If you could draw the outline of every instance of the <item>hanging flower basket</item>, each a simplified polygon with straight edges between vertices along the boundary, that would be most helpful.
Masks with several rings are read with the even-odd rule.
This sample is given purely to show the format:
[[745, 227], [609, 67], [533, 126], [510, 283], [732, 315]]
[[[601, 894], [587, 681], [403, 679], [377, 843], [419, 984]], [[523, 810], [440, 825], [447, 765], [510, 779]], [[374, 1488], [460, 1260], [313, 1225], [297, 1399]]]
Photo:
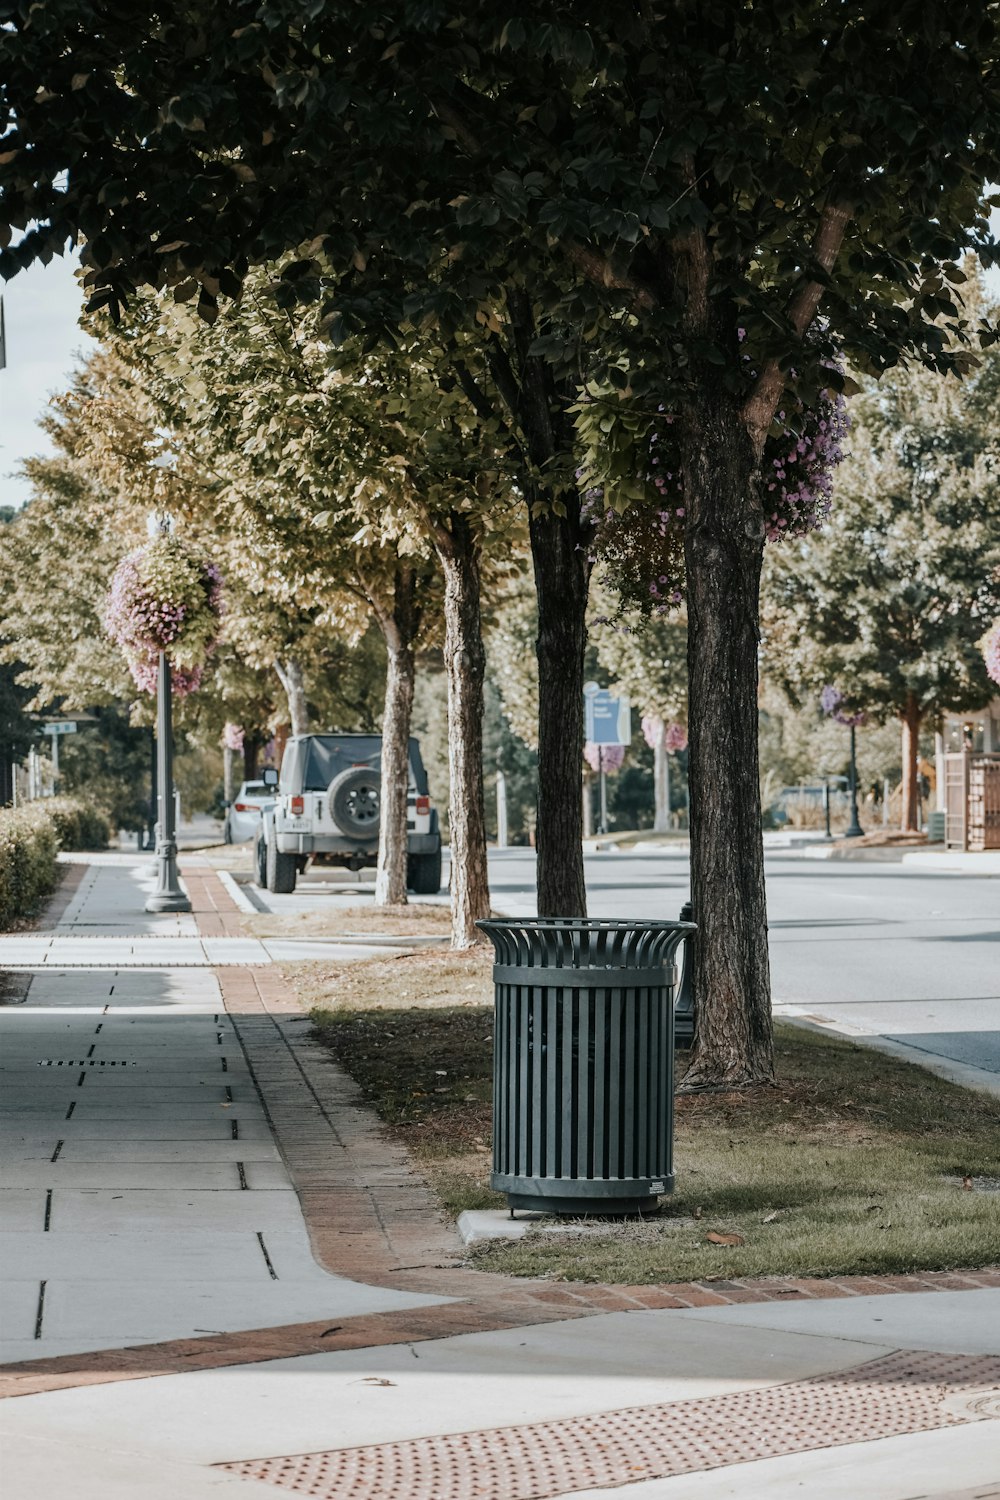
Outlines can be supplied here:
[[224, 748], [237, 753], [242, 753], [244, 746], [245, 732], [241, 725], [229, 721], [224, 726], [222, 740]]
[[202, 561], [183, 541], [171, 534], [162, 534], [122, 559], [113, 576], [104, 619], [106, 630], [125, 655], [138, 688], [153, 694], [156, 689], [159, 652], [165, 652], [171, 664], [173, 691], [183, 697], [199, 687], [207, 658], [217, 643], [222, 612], [221, 575], [216, 565]]
[[641, 724], [644, 736], [648, 745], [654, 749], [659, 745], [668, 752], [678, 752], [687, 749], [687, 730], [683, 725], [675, 722], [669, 723], [664, 719], [654, 715], [647, 715], [642, 718]]
[[833, 684], [826, 684], [820, 695], [820, 704], [824, 713], [839, 723], [848, 727], [861, 727], [867, 722], [867, 713], [863, 710], [850, 711], [842, 692]]
[[617, 772], [622, 766], [625, 756], [625, 747], [620, 745], [607, 745], [601, 746], [589, 741], [584, 745], [584, 757], [589, 767], [595, 771], [602, 769], [606, 772], [611, 773]]
[[1000, 685], [1000, 620], [997, 620], [984, 637], [982, 643], [983, 655], [987, 673], [993, 682]]

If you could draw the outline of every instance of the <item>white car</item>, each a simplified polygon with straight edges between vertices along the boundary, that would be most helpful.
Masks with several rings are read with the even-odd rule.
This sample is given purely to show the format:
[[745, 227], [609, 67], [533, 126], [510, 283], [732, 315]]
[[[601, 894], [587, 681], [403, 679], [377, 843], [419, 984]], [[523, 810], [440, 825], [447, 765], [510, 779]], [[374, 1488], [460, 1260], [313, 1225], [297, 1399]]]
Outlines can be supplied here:
[[[286, 742], [279, 779], [272, 770], [267, 779], [278, 782], [276, 799], [260, 819], [254, 858], [257, 885], [275, 893], [291, 893], [298, 875], [311, 866], [341, 866], [356, 871], [377, 865], [381, 804], [381, 735], [339, 733], [293, 736]], [[409, 739], [409, 779], [407, 805], [407, 885], [418, 894], [437, 894], [441, 884], [441, 839], [437, 810], [433, 807], [417, 739]]]
[[241, 843], [255, 839], [260, 825], [261, 816], [265, 808], [273, 806], [275, 799], [275, 788], [262, 781], [255, 780], [243, 782], [227, 811], [224, 824], [224, 842], [229, 843]]

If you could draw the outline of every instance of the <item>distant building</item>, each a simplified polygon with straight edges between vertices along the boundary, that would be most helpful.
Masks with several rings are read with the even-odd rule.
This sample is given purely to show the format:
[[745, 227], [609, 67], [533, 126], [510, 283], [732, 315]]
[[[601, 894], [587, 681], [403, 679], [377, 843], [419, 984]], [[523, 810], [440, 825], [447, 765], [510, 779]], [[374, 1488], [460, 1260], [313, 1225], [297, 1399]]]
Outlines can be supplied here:
[[936, 737], [937, 808], [945, 814], [945, 841], [948, 847], [974, 851], [1000, 849], [1000, 700], [999, 696], [984, 708], [964, 714], [945, 715], [941, 732]]

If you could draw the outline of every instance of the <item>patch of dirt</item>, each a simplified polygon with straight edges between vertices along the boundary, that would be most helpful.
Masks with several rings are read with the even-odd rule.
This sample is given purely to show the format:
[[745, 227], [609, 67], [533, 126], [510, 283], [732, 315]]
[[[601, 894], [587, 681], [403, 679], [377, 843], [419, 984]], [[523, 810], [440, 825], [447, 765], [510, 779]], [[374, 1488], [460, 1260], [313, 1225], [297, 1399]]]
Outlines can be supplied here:
[[926, 832], [904, 832], [892, 829], [877, 829], [867, 833], [862, 837], [851, 841], [852, 847], [912, 848], [925, 846], [927, 842]]
[[322, 962], [304, 962], [282, 966], [285, 973], [305, 1008], [333, 1012], [357, 1010], [407, 1010], [414, 1007], [434, 1011], [446, 1008], [492, 1007], [492, 950], [478, 947], [460, 952], [439, 949], [333, 965]]
[[[447, 1164], [453, 1153], [460, 1152], [450, 1164], [456, 1169], [469, 1167], [469, 1157], [482, 1153], [485, 1160], [489, 1155], [492, 1127], [492, 1114], [490, 1101], [478, 1101], [472, 1104], [450, 1107], [415, 1121], [400, 1121], [397, 1126], [411, 1146], [418, 1146], [422, 1152], [445, 1150], [446, 1155], [443, 1161], [437, 1161], [439, 1166]], [[419, 1131], [419, 1140], [414, 1140], [412, 1132]]]
[[372, 904], [347, 907], [336, 906], [280, 915], [265, 913], [244, 916], [242, 924], [247, 933], [257, 937], [414, 936], [449, 936], [451, 928], [451, 913], [448, 905], [423, 902], [394, 906], [376, 907]]
[[28, 973], [0, 971], [0, 1006], [14, 1005], [24, 1003], [27, 998], [33, 975]]

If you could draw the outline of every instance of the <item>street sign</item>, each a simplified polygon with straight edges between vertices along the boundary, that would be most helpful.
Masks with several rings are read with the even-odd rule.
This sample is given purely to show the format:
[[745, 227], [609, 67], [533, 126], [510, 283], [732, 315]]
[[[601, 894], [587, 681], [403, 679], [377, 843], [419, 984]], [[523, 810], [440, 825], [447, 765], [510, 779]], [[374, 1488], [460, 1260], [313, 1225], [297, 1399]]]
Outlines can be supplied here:
[[77, 723], [73, 721], [59, 721], [45, 723], [43, 727], [43, 732], [47, 735], [62, 735], [77, 732]]
[[601, 746], [628, 746], [631, 742], [631, 715], [629, 701], [625, 698], [615, 698], [608, 689], [587, 692], [585, 697], [586, 741]]

